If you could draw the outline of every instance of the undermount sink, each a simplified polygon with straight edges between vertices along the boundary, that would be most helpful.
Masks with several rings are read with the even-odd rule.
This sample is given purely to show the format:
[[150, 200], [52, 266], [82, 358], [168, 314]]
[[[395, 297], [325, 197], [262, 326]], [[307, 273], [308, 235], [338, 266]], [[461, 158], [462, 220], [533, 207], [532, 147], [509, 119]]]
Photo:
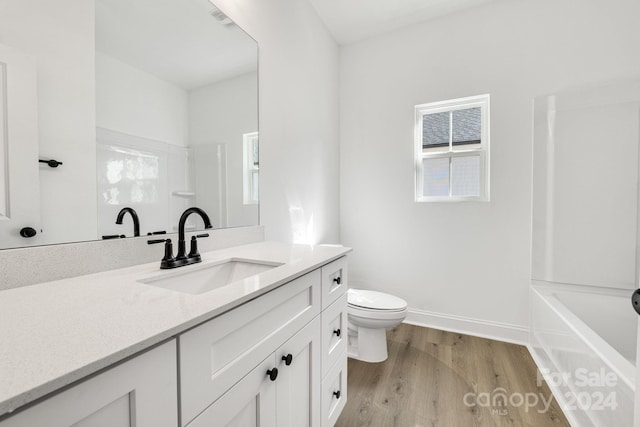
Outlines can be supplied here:
[[191, 294], [201, 294], [219, 288], [277, 267], [283, 264], [273, 262], [232, 258], [221, 262], [191, 266], [182, 271], [179, 270], [171, 273], [140, 280], [139, 282], [163, 288]]

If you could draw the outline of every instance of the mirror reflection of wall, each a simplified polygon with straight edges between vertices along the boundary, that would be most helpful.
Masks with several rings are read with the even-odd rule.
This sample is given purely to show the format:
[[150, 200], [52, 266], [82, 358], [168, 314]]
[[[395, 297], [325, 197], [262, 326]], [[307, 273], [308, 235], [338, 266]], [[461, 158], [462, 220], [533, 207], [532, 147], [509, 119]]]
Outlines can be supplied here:
[[[12, 216], [18, 225], [10, 230], [13, 239], [0, 241], [0, 248], [69, 242], [95, 239], [97, 235], [95, 192], [95, 130], [94, 5], [92, 1], [66, 0], [55, 2], [44, 0], [5, 0], [0, 3], [0, 43], [33, 58], [36, 65], [36, 75], [34, 85], [37, 89], [36, 101], [37, 117], [37, 139], [28, 143], [38, 146], [30, 159], [17, 159], [10, 154], [8, 161], [9, 168], [16, 170], [37, 163], [39, 158], [63, 161], [63, 166], [51, 168], [44, 164], [38, 164], [39, 208], [39, 221], [29, 225], [39, 232], [36, 236], [29, 238], [18, 237], [22, 219], [19, 215]], [[25, 189], [20, 185], [8, 195], [10, 202]], [[12, 68], [8, 64], [6, 77], [11, 80]], [[13, 127], [9, 120], [6, 126]]]
[[[221, 22], [211, 12], [216, 9], [207, 1], [137, 1], [134, 6], [127, 0], [96, 0], [96, 122], [98, 129], [98, 187], [99, 235], [118, 234], [120, 229], [110, 219], [124, 206], [133, 207], [147, 221], [141, 223], [141, 232], [175, 231], [175, 220], [189, 206], [199, 206], [209, 213], [215, 228], [257, 224], [257, 206], [243, 203], [242, 135], [257, 130], [257, 93], [256, 46], [234, 23]], [[233, 56], [221, 59], [217, 53], [233, 46]], [[180, 61], [167, 61], [167, 58], [180, 58]], [[101, 159], [100, 152], [110, 153]]]
[[[244, 203], [243, 135], [257, 131], [257, 44], [207, 0], [130, 1], [126, 0], [61, 0], [54, 4], [45, 0], [5, 0], [0, 5], [0, 43], [34, 58], [37, 65], [37, 119], [36, 158], [61, 160], [63, 165], [54, 169], [42, 164], [38, 168], [39, 218], [28, 222], [39, 232], [34, 238], [21, 238], [13, 224], [8, 231], [12, 239], [0, 238], [0, 248], [48, 244], [99, 239], [103, 235], [133, 235], [132, 219], [126, 215], [123, 226], [114, 224], [118, 211], [125, 206], [134, 207], [139, 214], [142, 234], [161, 230], [174, 231], [180, 214], [186, 207], [197, 205], [209, 212], [216, 228], [258, 224], [258, 204]], [[17, 157], [7, 161], [13, 168], [17, 167]]]

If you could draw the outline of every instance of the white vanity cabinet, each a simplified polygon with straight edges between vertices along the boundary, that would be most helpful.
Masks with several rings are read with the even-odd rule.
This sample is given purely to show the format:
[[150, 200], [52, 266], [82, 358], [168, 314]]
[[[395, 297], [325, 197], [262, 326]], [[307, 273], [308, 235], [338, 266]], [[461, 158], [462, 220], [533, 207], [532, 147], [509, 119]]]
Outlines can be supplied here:
[[[292, 281], [249, 302], [207, 322], [179, 336], [180, 358], [179, 362], [181, 399], [182, 427], [186, 425], [225, 393], [253, 369], [271, 356], [276, 350], [320, 313], [320, 271], [316, 270]], [[279, 360], [277, 366], [274, 362], [271, 368], [280, 368]], [[266, 378], [266, 369], [262, 376]]]
[[322, 267], [322, 286], [323, 310], [321, 315], [322, 327], [322, 364], [321, 409], [321, 427], [332, 427], [346, 404], [347, 396], [347, 342], [348, 336], [347, 303], [347, 295], [348, 279], [346, 258], [342, 257]]
[[116, 365], [0, 422], [0, 427], [68, 426], [81, 427], [164, 427], [256, 426], [265, 427], [332, 427], [346, 402], [347, 276], [346, 257], [341, 257], [292, 280], [283, 275], [279, 286], [239, 305], [230, 305], [227, 311], [179, 334], [172, 340]]
[[57, 427], [130, 427], [175, 427], [178, 420], [176, 340], [171, 340], [132, 359], [111, 368], [10, 417], [0, 423], [0, 427], [34, 427], [38, 426]]
[[189, 427], [221, 426], [231, 427], [320, 427], [320, 404], [319, 399], [320, 375], [320, 321], [317, 317], [276, 351], [268, 356], [189, 424]]
[[[334, 381], [346, 372], [346, 258], [341, 258], [292, 281], [250, 302], [182, 334], [179, 338], [182, 427], [223, 426], [319, 427], [332, 426], [346, 401], [346, 384]], [[326, 404], [333, 409], [324, 416], [323, 408]], [[322, 396], [325, 388], [328, 394], [326, 399]]]

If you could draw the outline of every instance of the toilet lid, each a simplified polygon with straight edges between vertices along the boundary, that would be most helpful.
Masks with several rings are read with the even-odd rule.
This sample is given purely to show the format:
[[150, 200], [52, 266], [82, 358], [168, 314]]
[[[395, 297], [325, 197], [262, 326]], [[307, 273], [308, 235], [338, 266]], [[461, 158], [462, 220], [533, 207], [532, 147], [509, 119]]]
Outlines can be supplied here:
[[380, 292], [367, 290], [353, 289], [348, 289], [348, 304], [352, 306], [363, 307], [361, 308], [380, 310], [404, 310], [407, 306], [407, 302], [398, 297]]

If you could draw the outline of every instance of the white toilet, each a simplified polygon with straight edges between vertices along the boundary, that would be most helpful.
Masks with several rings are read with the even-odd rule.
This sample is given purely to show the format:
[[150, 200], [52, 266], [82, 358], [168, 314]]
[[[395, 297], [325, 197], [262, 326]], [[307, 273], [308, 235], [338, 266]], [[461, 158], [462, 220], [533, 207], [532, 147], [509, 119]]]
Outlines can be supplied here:
[[376, 291], [353, 289], [348, 289], [348, 347], [347, 352], [349, 357], [368, 362], [382, 362], [388, 358], [385, 330], [395, 327], [404, 320], [407, 314], [407, 303], [402, 299], [391, 295]]

